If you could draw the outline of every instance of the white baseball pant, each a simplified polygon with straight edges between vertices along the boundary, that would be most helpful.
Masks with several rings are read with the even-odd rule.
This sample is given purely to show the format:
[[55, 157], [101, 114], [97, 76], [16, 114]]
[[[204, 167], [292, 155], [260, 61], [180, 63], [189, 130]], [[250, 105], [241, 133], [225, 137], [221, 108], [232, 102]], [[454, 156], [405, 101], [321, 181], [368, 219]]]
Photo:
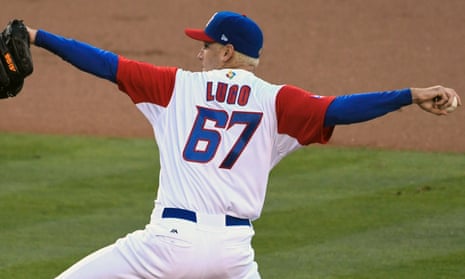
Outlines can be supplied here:
[[[168, 278], [172, 279], [181, 278], [260, 278], [251, 243], [254, 231], [249, 221], [246, 226], [241, 218], [237, 224], [233, 218], [232, 224], [225, 225], [225, 215], [212, 215], [196, 214], [189, 211], [175, 209], [167, 214], [165, 209], [156, 208], [153, 213], [151, 223], [143, 230], [138, 230], [118, 240], [113, 244], [91, 254], [75, 264], [56, 278], [61, 279], [123, 278], [127, 279], [138, 278]], [[194, 214], [194, 222], [191, 218], [190, 214]]]

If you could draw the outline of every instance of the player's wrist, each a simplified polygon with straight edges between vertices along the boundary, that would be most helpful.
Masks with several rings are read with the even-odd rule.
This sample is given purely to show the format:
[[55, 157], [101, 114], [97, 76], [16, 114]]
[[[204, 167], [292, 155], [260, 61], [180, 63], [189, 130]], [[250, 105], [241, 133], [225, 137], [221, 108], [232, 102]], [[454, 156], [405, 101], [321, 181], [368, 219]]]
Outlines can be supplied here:
[[37, 34], [37, 30], [35, 29], [29, 28], [31, 27], [26, 27], [29, 34], [30, 43], [33, 44], [35, 44], [35, 42]]
[[422, 90], [419, 88], [410, 88], [412, 103], [417, 104], [421, 103], [420, 102], [420, 93], [418, 93]]

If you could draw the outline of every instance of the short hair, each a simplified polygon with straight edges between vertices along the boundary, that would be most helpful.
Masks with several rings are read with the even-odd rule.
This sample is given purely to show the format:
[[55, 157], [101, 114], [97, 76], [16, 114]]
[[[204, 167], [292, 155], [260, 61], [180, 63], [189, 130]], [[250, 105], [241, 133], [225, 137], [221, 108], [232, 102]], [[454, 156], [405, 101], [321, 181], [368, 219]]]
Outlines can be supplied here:
[[246, 55], [240, 52], [236, 51], [234, 53], [234, 62], [232, 63], [239, 65], [244, 65], [256, 67], [259, 65], [259, 58], [254, 58]]

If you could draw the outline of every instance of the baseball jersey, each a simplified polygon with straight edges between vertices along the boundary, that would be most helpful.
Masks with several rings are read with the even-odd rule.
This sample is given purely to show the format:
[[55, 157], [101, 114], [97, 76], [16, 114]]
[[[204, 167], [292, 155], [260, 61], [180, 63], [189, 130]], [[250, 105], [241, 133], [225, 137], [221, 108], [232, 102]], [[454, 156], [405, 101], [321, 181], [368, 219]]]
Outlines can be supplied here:
[[155, 136], [159, 149], [161, 166], [156, 204], [166, 207], [174, 207], [187, 209], [209, 214], [227, 214], [242, 218], [256, 219], [260, 215], [264, 202], [269, 173], [274, 166], [286, 155], [302, 146], [312, 143], [326, 143], [331, 135], [333, 127], [324, 127], [323, 122], [326, 109], [334, 97], [326, 97], [314, 95], [296, 87], [271, 84], [257, 77], [252, 72], [236, 69], [226, 69], [203, 72], [192, 72], [172, 67], [159, 67], [146, 63], [130, 60], [120, 56], [118, 64], [117, 81], [120, 90], [126, 92], [153, 127]]

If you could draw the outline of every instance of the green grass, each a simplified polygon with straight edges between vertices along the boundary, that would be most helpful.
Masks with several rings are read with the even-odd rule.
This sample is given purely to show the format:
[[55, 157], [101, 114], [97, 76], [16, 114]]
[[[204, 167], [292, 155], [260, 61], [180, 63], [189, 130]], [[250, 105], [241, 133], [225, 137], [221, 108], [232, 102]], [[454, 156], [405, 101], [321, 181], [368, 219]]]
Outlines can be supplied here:
[[[296, 152], [281, 162], [271, 174], [266, 203], [261, 218], [254, 223], [256, 232], [254, 247], [262, 278], [465, 278], [465, 155], [392, 151], [324, 146], [314, 146]], [[0, 133], [0, 278], [52, 278], [71, 264], [88, 254], [135, 230], [143, 228], [149, 219], [158, 180], [158, 153], [153, 140], [25, 135]]]

